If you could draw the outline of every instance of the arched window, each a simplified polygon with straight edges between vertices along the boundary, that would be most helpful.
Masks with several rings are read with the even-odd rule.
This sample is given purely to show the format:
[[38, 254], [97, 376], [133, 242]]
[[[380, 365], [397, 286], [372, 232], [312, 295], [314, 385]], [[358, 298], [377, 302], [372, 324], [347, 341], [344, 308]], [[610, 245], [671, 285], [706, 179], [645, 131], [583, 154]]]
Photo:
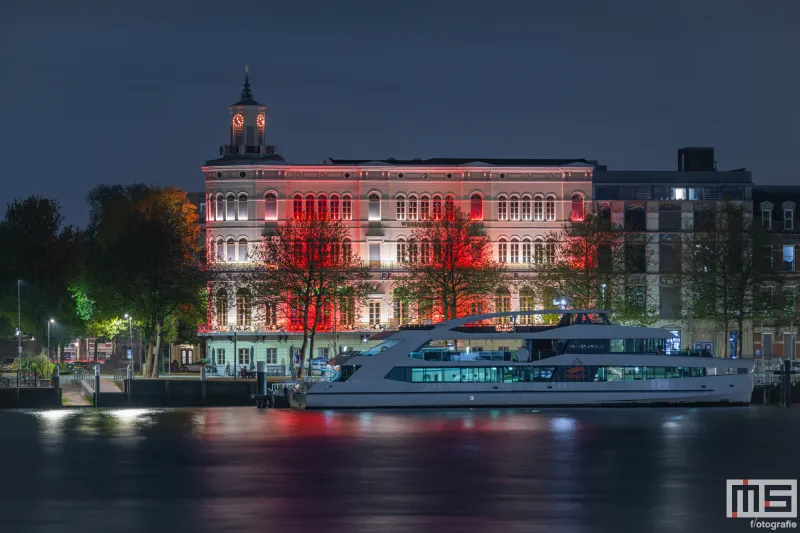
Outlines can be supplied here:
[[509, 200], [510, 208], [510, 213], [509, 220], [519, 220], [519, 195], [512, 195]]
[[519, 263], [519, 240], [513, 237], [510, 242], [510, 257], [509, 261], [512, 263]]
[[[519, 311], [531, 311], [535, 309], [535, 296], [532, 288], [525, 286], [520, 289], [519, 298]], [[519, 325], [533, 325], [533, 315], [519, 315]]]
[[408, 212], [408, 220], [412, 221], [417, 220], [417, 200], [418, 202], [417, 196], [412, 194], [408, 198], [408, 204], [407, 208]]
[[347, 194], [342, 197], [341, 216], [342, 220], [352, 220], [352, 199], [350, 195]]
[[247, 195], [243, 193], [239, 195], [238, 202], [238, 220], [248, 220], [248, 215], [247, 206], [248, 208]]
[[475, 193], [470, 196], [470, 216], [471, 220], [483, 220], [483, 199], [481, 195], [477, 193]]
[[396, 197], [396, 216], [397, 220], [406, 220], [406, 197], [401, 194]]
[[231, 221], [236, 220], [235, 205], [235, 197], [232, 193], [228, 193], [226, 197], [225, 202], [225, 216], [226, 220]]
[[430, 241], [426, 240], [420, 241], [420, 249], [421, 247], [420, 254], [422, 263], [429, 264], [432, 258], [432, 247]]
[[[511, 294], [507, 287], [498, 290], [495, 296], [495, 312], [501, 313], [504, 312], [509, 312], [511, 309]], [[510, 323], [510, 317], [500, 317], [495, 320], [499, 323]]]
[[408, 258], [409, 262], [413, 263], [417, 262], [418, 258], [418, 253], [417, 255], [418, 247], [416, 241], [412, 239], [409, 239], [408, 244]]
[[404, 263], [407, 258], [407, 244], [405, 238], [399, 237], [396, 242], [396, 261], [399, 263]]
[[329, 217], [333, 220], [338, 220], [340, 217], [340, 204], [339, 195], [333, 194], [330, 198], [330, 205], [329, 203], [330, 210]]
[[320, 220], [328, 220], [328, 202], [327, 195], [323, 194], [320, 194], [317, 199], [317, 215]]
[[349, 261], [352, 257], [352, 243], [350, 239], [345, 239], [342, 244], [342, 256], [344, 261]]
[[455, 215], [455, 204], [454, 206], [455, 199], [453, 195], [446, 195], [445, 198], [444, 212], [446, 220], [453, 220]]
[[548, 264], [554, 264], [556, 257], [556, 242], [552, 240], [548, 240], [545, 245], [545, 258]]
[[498, 261], [501, 263], [505, 263], [508, 261], [507, 254], [507, 239], [501, 238], [498, 242]]
[[225, 245], [224, 240], [219, 236], [216, 243], [216, 248], [215, 252], [216, 252], [215, 260], [218, 262], [224, 261], [225, 255], [224, 251]]
[[216, 307], [217, 327], [222, 328], [227, 327], [228, 323], [228, 301], [227, 294], [225, 290], [221, 290], [217, 292], [216, 301]]
[[217, 194], [215, 204], [215, 220], [218, 221], [224, 220], [224, 202], [222, 194]]
[[544, 200], [542, 195], [538, 194], [534, 196], [533, 205], [533, 220], [538, 221], [544, 221]]
[[571, 204], [571, 219], [574, 221], [584, 221], [584, 198], [580, 193], [576, 193], [572, 195]]
[[277, 315], [278, 303], [274, 301], [270, 301], [265, 304], [265, 325], [270, 328], [273, 328], [277, 326]]
[[420, 220], [428, 220], [430, 216], [430, 200], [428, 195], [422, 195], [420, 199]]
[[527, 264], [531, 263], [531, 255], [532, 251], [531, 246], [531, 240], [527, 237], [522, 240], [522, 262]]
[[432, 220], [442, 220], [442, 199], [441, 195], [434, 195], [432, 199]]
[[368, 221], [381, 221], [381, 198], [379, 194], [375, 193], [370, 193], [368, 197]]
[[215, 198], [213, 194], [208, 194], [207, 197], [206, 220], [210, 221], [214, 220], [215, 210]]
[[522, 219], [527, 221], [531, 220], [531, 195], [523, 195], [522, 200]]
[[226, 243], [226, 260], [229, 262], [234, 262], [236, 259], [236, 242], [233, 238], [229, 238]]
[[265, 196], [265, 220], [277, 220], [278, 216], [278, 212], [277, 205], [278, 201], [277, 194], [272, 192], [268, 192]]
[[247, 261], [248, 251], [248, 240], [245, 238], [240, 238], [238, 242], [238, 261], [242, 262]]
[[545, 221], [556, 221], [555, 206], [556, 200], [554, 195], [547, 195], [545, 202]]
[[299, 194], [295, 194], [293, 198], [293, 218], [296, 220], [301, 220], [303, 217], [303, 197]]
[[540, 239], [536, 239], [533, 244], [534, 248], [533, 260], [535, 264], [543, 264], [545, 256], [544, 251], [544, 243]]
[[251, 325], [251, 300], [250, 293], [244, 289], [240, 289], [236, 295], [236, 322], [238, 327], [249, 328]]
[[308, 219], [313, 219], [315, 215], [315, 195], [308, 193], [305, 198], [305, 217]]
[[503, 220], [503, 221], [508, 219], [508, 213], [507, 198], [504, 194], [498, 197], [498, 220]]

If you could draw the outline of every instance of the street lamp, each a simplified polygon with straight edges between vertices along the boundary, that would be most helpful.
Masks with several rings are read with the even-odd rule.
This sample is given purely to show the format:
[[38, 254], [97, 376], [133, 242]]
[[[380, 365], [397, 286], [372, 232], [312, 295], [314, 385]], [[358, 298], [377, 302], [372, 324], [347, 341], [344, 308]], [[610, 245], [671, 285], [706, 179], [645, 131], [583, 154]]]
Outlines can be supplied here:
[[52, 360], [51, 347], [51, 325], [56, 321], [52, 318], [50, 318], [48, 322], [48, 358]]
[[127, 312], [124, 316], [124, 318], [128, 319], [129, 325], [129, 335], [130, 343], [129, 347], [131, 364], [133, 364], [133, 356], [132, 358], [133, 353], [132, 322], [132, 318]]
[[21, 283], [22, 279], [18, 279], [17, 283], [18, 293], [18, 358], [17, 381], [17, 388], [19, 389], [20, 380], [21, 376], [22, 360], [22, 344], [21, 315]]
[[605, 291], [607, 286], [606, 283], [602, 283], [601, 286], [601, 296], [602, 304], [605, 308]]

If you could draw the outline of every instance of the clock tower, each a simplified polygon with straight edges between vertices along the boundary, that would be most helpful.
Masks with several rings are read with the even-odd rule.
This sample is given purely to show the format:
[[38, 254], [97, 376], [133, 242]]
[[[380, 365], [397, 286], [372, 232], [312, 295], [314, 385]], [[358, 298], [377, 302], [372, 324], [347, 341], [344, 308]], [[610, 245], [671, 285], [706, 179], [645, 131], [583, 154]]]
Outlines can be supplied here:
[[265, 106], [256, 101], [250, 86], [249, 77], [249, 68], [246, 66], [243, 88], [238, 102], [229, 106], [229, 143], [220, 147], [220, 155], [229, 157], [234, 156], [253, 158], [269, 157], [275, 155], [275, 146], [265, 145], [267, 119]]

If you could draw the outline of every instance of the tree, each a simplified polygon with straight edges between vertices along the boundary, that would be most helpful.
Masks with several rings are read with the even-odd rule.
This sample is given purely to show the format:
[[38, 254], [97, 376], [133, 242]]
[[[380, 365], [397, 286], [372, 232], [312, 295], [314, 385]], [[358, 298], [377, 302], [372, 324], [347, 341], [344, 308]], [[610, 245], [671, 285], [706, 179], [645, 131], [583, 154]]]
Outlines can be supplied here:
[[483, 223], [473, 220], [459, 209], [448, 210], [441, 219], [430, 219], [408, 224], [412, 229], [407, 252], [402, 258], [406, 272], [394, 278], [395, 298], [418, 302], [418, 314], [433, 314], [431, 307], [436, 307], [444, 320], [465, 316], [484, 308], [486, 302], [504, 282], [504, 267], [493, 259], [492, 248]]
[[538, 281], [559, 299], [563, 299], [573, 308], [609, 310], [616, 322], [643, 325], [653, 324], [657, 317], [658, 309], [647, 289], [647, 271], [648, 257], [646, 236], [636, 233], [628, 233], [607, 219], [588, 211], [582, 220], [569, 220], [563, 226], [562, 230], [551, 235], [549, 241], [557, 243], [555, 253], [535, 254], [534, 269]]
[[92, 239], [92, 258], [87, 267], [87, 282], [89, 296], [102, 311], [101, 316], [119, 316], [127, 312], [133, 316], [141, 328], [143, 340], [147, 348], [144, 375], [158, 376], [157, 356], [160, 352], [165, 329], [170, 321], [190, 307], [202, 305], [201, 293], [207, 281], [207, 274], [201, 262], [200, 234], [194, 205], [188, 200], [185, 192], [171, 188], [153, 188], [137, 185], [129, 187], [98, 187], [90, 193], [91, 220], [89, 226]]
[[[265, 236], [252, 253], [253, 266], [240, 275], [240, 279], [260, 302], [263, 309], [280, 309], [290, 328], [303, 333], [299, 372], [301, 376], [306, 352], [313, 353], [314, 342], [317, 331], [328, 328], [335, 319], [337, 302], [340, 312], [349, 313], [343, 310], [342, 293], [347, 300], [345, 307], [350, 309], [363, 299], [369, 290], [369, 269], [352, 253], [348, 228], [340, 221], [314, 217], [290, 220]], [[223, 271], [218, 279], [222, 281], [229, 279]]]
[[[758, 224], [753, 223], [751, 214], [740, 204], [726, 203], [700, 210], [695, 223], [695, 231], [684, 235], [682, 247], [682, 279], [685, 292], [688, 296], [685, 306], [687, 313], [695, 318], [713, 321], [726, 332], [732, 324], [737, 330], [736, 354], [741, 354], [741, 342], [745, 322], [754, 318], [763, 318], [773, 313], [774, 307], [771, 295], [768, 302], [763, 301], [764, 288], [774, 289], [780, 282], [779, 270], [773, 256], [771, 239]], [[724, 342], [724, 357], [728, 356], [728, 342]]]
[[78, 274], [85, 247], [83, 233], [71, 226], [65, 226], [57, 200], [32, 196], [24, 200], [11, 202], [0, 225], [0, 240], [4, 247], [3, 259], [0, 263], [0, 309], [4, 318], [3, 323], [17, 325], [17, 280], [23, 280], [20, 285], [22, 325], [23, 333], [36, 338], [35, 352], [39, 352], [46, 335], [49, 318], [56, 317], [63, 328], [76, 328], [80, 326], [68, 287]]

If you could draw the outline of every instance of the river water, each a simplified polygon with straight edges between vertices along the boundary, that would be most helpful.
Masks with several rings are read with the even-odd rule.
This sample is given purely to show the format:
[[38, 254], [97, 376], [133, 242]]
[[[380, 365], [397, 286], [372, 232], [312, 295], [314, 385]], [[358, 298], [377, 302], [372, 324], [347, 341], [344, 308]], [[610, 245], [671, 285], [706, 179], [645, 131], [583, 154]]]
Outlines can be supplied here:
[[486, 532], [705, 532], [750, 530], [749, 520], [725, 519], [725, 478], [800, 478], [800, 408], [754, 407], [675, 409], [664, 408], [431, 411], [317, 412], [238, 409], [0, 411], [0, 532], [225, 532], [229, 531]]

